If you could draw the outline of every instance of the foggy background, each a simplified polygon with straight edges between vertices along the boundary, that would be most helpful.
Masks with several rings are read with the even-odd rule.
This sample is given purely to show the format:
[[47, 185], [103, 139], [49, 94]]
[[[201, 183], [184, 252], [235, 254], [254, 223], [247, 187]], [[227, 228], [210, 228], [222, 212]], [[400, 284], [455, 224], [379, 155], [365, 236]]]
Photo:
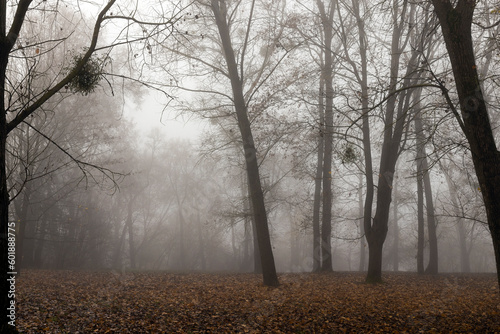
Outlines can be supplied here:
[[[92, 94], [60, 94], [50, 100], [27, 124], [22, 124], [10, 134], [8, 144], [8, 182], [12, 199], [9, 218], [17, 222], [18, 267], [23, 268], [254, 272], [256, 259], [250, 202], [248, 196], [243, 150], [235, 115], [224, 96], [231, 88], [214, 70], [223, 60], [214, 31], [214, 22], [199, 6], [177, 12], [176, 28], [152, 38], [102, 52], [109, 75]], [[277, 271], [282, 272], [303, 272], [313, 270], [312, 220], [318, 140], [323, 135], [318, 111], [321, 64], [318, 17], [313, 3], [291, 2], [287, 4], [264, 1], [258, 4], [253, 22], [255, 31], [247, 51], [248, 87], [260, 80], [249, 106]], [[437, 227], [439, 272], [494, 272], [494, 256], [481, 196], [466, 142], [439, 91], [424, 87], [420, 104]], [[360, 95], [350, 62], [359, 63], [359, 47], [349, 6], [340, 4], [338, 11], [345, 21], [336, 21], [333, 43], [336, 52], [332, 183], [333, 197], [331, 244], [334, 271], [366, 270], [368, 249], [361, 228], [365, 193], [363, 153], [360, 136]], [[417, 238], [416, 131], [410, 118], [405, 126], [403, 149], [394, 175], [389, 230], [384, 247], [383, 270], [416, 271]], [[383, 100], [388, 91], [391, 30], [391, 6], [364, 9], [369, 63], [370, 107], [371, 142], [376, 180], [383, 137]], [[25, 27], [32, 38], [42, 41], [52, 39], [57, 29], [79, 30], [64, 40], [66, 50], [78, 50], [88, 35], [87, 17], [75, 8], [60, 8], [60, 13], [37, 13], [55, 28], [37, 32], [35, 25]], [[496, 76], [498, 72], [497, 40], [488, 35], [491, 31], [476, 31], [481, 69], [488, 66], [490, 76], [484, 76], [484, 87], [491, 95], [492, 123], [498, 125]], [[429, 81], [439, 79], [452, 86], [451, 74], [444, 45], [434, 31], [431, 58], [427, 60], [436, 76], [426, 73]], [[53, 63], [67, 62], [68, 53], [54, 51], [32, 61], [37, 73], [49, 73]], [[242, 44], [246, 35], [237, 28], [248, 23], [243, 19], [249, 9], [243, 4], [231, 35], [236, 46]], [[107, 25], [101, 45], [110, 44], [123, 26]], [[403, 80], [412, 46], [411, 41], [402, 52], [399, 80]], [[34, 92], [50, 79], [48, 75], [34, 75], [28, 84]], [[423, 20], [425, 7], [417, 7], [408, 22], [427, 25]], [[135, 26], [124, 39], [143, 34], [142, 28]], [[424, 260], [427, 264], [429, 246], [426, 226]], [[153, 11], [144, 4], [147, 18]], [[20, 72], [18, 85], [25, 82]], [[70, 20], [80, 14], [81, 21]], [[40, 53], [32, 48], [25, 52]]]

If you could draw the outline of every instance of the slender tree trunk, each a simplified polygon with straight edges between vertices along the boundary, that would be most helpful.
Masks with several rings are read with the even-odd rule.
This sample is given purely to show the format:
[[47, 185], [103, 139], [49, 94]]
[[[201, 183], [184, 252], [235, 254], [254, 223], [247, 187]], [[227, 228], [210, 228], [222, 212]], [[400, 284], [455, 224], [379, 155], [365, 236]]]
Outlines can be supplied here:
[[320, 81], [319, 96], [319, 108], [318, 106], [319, 122], [318, 147], [317, 158], [317, 164], [315, 178], [315, 187], [313, 209], [313, 219], [312, 223], [313, 227], [313, 272], [317, 272], [320, 271], [321, 265], [321, 236], [320, 229], [321, 207], [321, 195], [323, 174], [323, 170], [322, 166], [324, 153], [324, 88], [323, 90], [324, 81], [321, 77]]
[[264, 284], [268, 286], [276, 286], [280, 284], [277, 277], [271, 243], [268, 223], [264, 200], [264, 195], [262, 189], [257, 158], [257, 152], [254, 141], [248, 116], [247, 107], [243, 92], [243, 84], [239, 75], [234, 51], [232, 47], [227, 19], [227, 13], [225, 1], [221, 0], [211, 0], [211, 7], [214, 14], [220, 36], [232, 89], [233, 96], [233, 100], [244, 149], [246, 166], [253, 209], [254, 218], [262, 266]]
[[333, 81], [333, 66], [332, 49], [333, 27], [333, 16], [335, 9], [336, 2], [331, 1], [327, 12], [322, 1], [317, 0], [316, 2], [319, 9], [324, 37], [324, 46], [323, 50], [324, 58], [324, 65], [322, 71], [322, 76], [325, 86], [325, 126], [324, 137], [323, 176], [323, 203], [321, 233], [321, 271], [328, 272], [333, 271], [332, 264], [331, 230], [332, 228], [332, 203], [333, 199], [332, 184], [332, 164], [333, 142], [333, 100], [334, 96]]
[[392, 257], [393, 263], [393, 271], [399, 271], [399, 236], [398, 213], [398, 205], [399, 203], [397, 181], [394, 185], [394, 192], [393, 213], [393, 228], [392, 226], [393, 240]]
[[[206, 247], [205, 242], [203, 236], [203, 232], [200, 217], [200, 212], [198, 208], [196, 211], [196, 221], [198, 232], [198, 246], [199, 250], [198, 254], [200, 261], [200, 268], [202, 271], [206, 271], [207, 263], [206, 265], [205, 245]], [[234, 230], [231, 224], [231, 228], [233, 240], [233, 252], [234, 250]]]
[[[352, 5], [353, 13], [356, 19], [358, 32], [359, 51], [361, 70], [359, 73], [356, 66], [353, 69], [360, 86], [361, 93], [362, 131], [362, 139], [365, 167], [366, 192], [363, 209], [363, 220], [360, 229], [363, 236], [361, 243], [360, 271], [365, 271], [365, 265], [366, 231], [371, 229], [372, 219], [372, 213], [374, 194], [373, 164], [372, 157], [370, 131], [369, 115], [368, 74], [367, 44], [368, 42], [365, 29], [365, 22], [360, 10], [360, 2], [356, 0], [352, 0]], [[360, 196], [362, 196], [362, 189], [360, 189]]]
[[417, 111], [414, 116], [414, 120], [417, 144], [417, 161], [419, 173], [421, 173], [420, 177], [423, 182], [423, 188], [425, 197], [427, 224], [428, 228], [429, 252], [429, 261], [424, 273], [429, 274], [438, 274], [438, 247], [436, 226], [432, 192], [429, 169], [425, 145], [425, 137], [421, 115], [420, 108], [416, 107]]
[[456, 218], [456, 224], [459, 244], [460, 250], [460, 254], [461, 272], [468, 273], [471, 271], [470, 266], [470, 247], [467, 246], [466, 231], [464, 219], [461, 218], [462, 214], [458, 201], [456, 192], [457, 190], [451, 178], [449, 173], [441, 163], [440, 165], [441, 169], [444, 173], [445, 177], [448, 187], [451, 201]]
[[424, 192], [426, 200], [426, 207], [427, 219], [429, 242], [429, 261], [425, 271], [425, 273], [430, 274], [438, 274], [438, 250], [437, 229], [435, 219], [435, 213], [433, 204], [432, 191], [430, 180], [427, 159], [424, 155], [423, 166], [423, 170], [424, 174], [423, 178], [424, 182]]
[[360, 254], [359, 271], [366, 271], [366, 243], [364, 227], [364, 218], [363, 191], [363, 175], [359, 173], [359, 187], [358, 191], [359, 201], [359, 214], [361, 218], [360, 221]]
[[451, 63], [460, 104], [461, 116], [456, 114], [469, 144], [476, 173], [478, 179], [486, 210], [490, 232], [492, 237], [496, 260], [498, 282], [500, 287], [500, 153], [498, 152], [489, 118], [488, 111], [479, 80], [473, 45], [471, 28], [476, 1], [459, 0], [455, 7], [447, 0], [432, 0], [439, 21]]
[[424, 205], [423, 182], [423, 173], [421, 164], [419, 159], [417, 156], [417, 175], [416, 179], [417, 185], [417, 257], [416, 255], [417, 263], [417, 271], [420, 275], [424, 273], [424, 253], [425, 237], [424, 228], [425, 224], [424, 217]]
[[132, 200], [128, 203], [127, 210], [127, 217], [126, 224], [128, 232], [129, 249], [129, 253], [130, 263], [131, 269], [136, 269], [135, 247], [134, 241], [133, 220], [133, 212], [132, 208], [133, 204], [133, 200]]
[[113, 265], [116, 270], [121, 270], [122, 268], [122, 249], [126, 234], [127, 230], [127, 226], [128, 225], [124, 224], [122, 231], [115, 247], [115, 250], [113, 258]]

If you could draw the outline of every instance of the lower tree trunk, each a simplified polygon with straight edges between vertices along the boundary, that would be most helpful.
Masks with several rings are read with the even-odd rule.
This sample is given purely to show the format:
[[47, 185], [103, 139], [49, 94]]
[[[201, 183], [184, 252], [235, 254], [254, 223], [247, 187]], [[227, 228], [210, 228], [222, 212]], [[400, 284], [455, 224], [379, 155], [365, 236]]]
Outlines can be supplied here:
[[388, 231], [388, 220], [389, 216], [392, 192], [392, 179], [394, 171], [389, 169], [381, 168], [381, 170], [385, 172], [379, 176], [379, 179], [377, 193], [377, 206], [375, 215], [373, 219], [373, 224], [369, 230], [365, 231], [369, 248], [369, 252], [368, 273], [367, 271], [366, 281], [370, 283], [377, 283], [382, 281], [382, 267], [383, 247]]
[[448, 186], [450, 198], [453, 208], [456, 218], [457, 216], [456, 224], [459, 244], [460, 250], [460, 254], [461, 272], [468, 273], [471, 271], [470, 266], [470, 260], [469, 256], [470, 252], [470, 248], [467, 246], [466, 229], [464, 220], [461, 218], [462, 212], [460, 212], [457, 196], [457, 188], [453, 182], [448, 172], [444, 166], [440, 165], [442, 171], [444, 171], [446, 181]]
[[426, 206], [427, 218], [429, 241], [429, 261], [425, 271], [426, 274], [434, 275], [438, 273], [438, 250], [437, 229], [436, 225], [431, 186], [429, 174], [427, 160], [425, 156], [424, 161], [424, 191], [426, 199]]
[[358, 198], [359, 203], [359, 207], [360, 225], [360, 252], [359, 271], [366, 271], [366, 244], [364, 224], [364, 215], [363, 192], [363, 175], [359, 173], [359, 187], [358, 192], [359, 200]]
[[253, 268], [253, 272], [256, 274], [262, 274], [262, 265], [259, 246], [257, 233], [256, 226], [252, 218], [251, 217], [253, 236], [253, 261], [254, 259]]
[[393, 238], [392, 253], [393, 267], [393, 271], [399, 271], [399, 236], [398, 213], [398, 200], [397, 183], [395, 183], [394, 188], [394, 196], [395, 198], [393, 204], [393, 224], [392, 228]]
[[384, 233], [377, 233], [368, 239], [369, 251], [369, 255], [368, 270], [366, 280], [367, 283], [378, 283], [382, 282], [382, 268], [383, 250], [383, 246], [385, 239], [383, 236]]
[[113, 259], [113, 267], [117, 270], [122, 270], [122, 249], [126, 234], [127, 229], [127, 225], [125, 223], [122, 230], [122, 231], [118, 240], [117, 241], [115, 248]]
[[422, 173], [421, 164], [417, 163], [417, 179], [416, 177], [417, 185], [417, 253], [416, 257], [417, 261], [417, 273], [422, 274], [424, 273], [424, 254], [425, 236], [424, 229], [425, 225], [424, 216], [424, 207], [423, 182]]

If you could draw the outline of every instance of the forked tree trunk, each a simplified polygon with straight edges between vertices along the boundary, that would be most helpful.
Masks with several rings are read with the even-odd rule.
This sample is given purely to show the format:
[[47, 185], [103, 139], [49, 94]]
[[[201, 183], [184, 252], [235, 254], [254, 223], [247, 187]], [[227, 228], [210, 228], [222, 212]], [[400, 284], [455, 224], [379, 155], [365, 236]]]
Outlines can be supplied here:
[[460, 104], [461, 116], [457, 114], [457, 119], [460, 123], [469, 144], [476, 173], [485, 205], [489, 228], [492, 238], [496, 260], [498, 282], [500, 287], [500, 155], [498, 151], [490, 122], [487, 108], [479, 80], [473, 46], [471, 27], [475, 8], [477, 1], [459, 0], [454, 7], [449, 0], [432, 0], [439, 21], [451, 63]]
[[[396, 89], [399, 79], [399, 66], [401, 55], [404, 45], [400, 45], [401, 36], [406, 23], [396, 21], [398, 16], [394, 16], [394, 22], [391, 47], [390, 75], [389, 92], [390, 96], [387, 101], [384, 122], [384, 131], [377, 190], [376, 194], [377, 198], [375, 215], [371, 224], [365, 221], [365, 231], [367, 240], [369, 247], [369, 261], [366, 281], [372, 283], [382, 282], [382, 259], [383, 247], [388, 231], [388, 223], [390, 208], [392, 197], [392, 186], [396, 163], [399, 153], [401, 138], [404, 128], [404, 123], [406, 116], [406, 111], [400, 107], [396, 115], [396, 104], [398, 96], [402, 100], [406, 100], [404, 94], [396, 95]], [[407, 75], [404, 84], [408, 88], [411, 76], [415, 67], [414, 62], [415, 54], [413, 54], [408, 66]], [[402, 17], [406, 17], [407, 2], [404, 2], [402, 10]], [[397, 11], [401, 10], [395, 1], [393, 10]]]
[[414, 120], [417, 144], [417, 156], [418, 172], [423, 182], [423, 187], [425, 198], [428, 233], [429, 247], [429, 261], [425, 271], [426, 274], [438, 274], [438, 251], [437, 230], [435, 218], [435, 214], [432, 195], [432, 191], [430, 179], [430, 174], [425, 145], [425, 138], [420, 110], [417, 103], [417, 111], [414, 116]]

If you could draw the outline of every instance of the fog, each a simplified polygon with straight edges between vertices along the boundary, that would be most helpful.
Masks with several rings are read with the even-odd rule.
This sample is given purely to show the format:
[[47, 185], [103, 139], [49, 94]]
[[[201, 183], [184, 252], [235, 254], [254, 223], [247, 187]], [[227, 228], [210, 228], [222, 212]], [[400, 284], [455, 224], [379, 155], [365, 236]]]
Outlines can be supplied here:
[[[435, 272], [493, 272], [497, 268], [480, 183], [476, 176], [469, 143], [460, 128], [462, 117], [453, 108], [460, 108], [446, 47], [440, 32], [427, 30], [437, 22], [428, 6], [398, 2], [373, 8], [363, 2], [348, 4], [333, 2], [318, 7], [312, 3], [256, 2], [255, 7], [243, 3], [226, 23], [217, 20], [218, 9], [199, 2], [166, 6], [156, 18], [148, 5], [135, 13], [138, 24], [110, 16], [90, 63], [105, 70], [95, 74], [99, 83], [84, 90], [74, 80], [37, 107], [9, 132], [6, 151], [6, 174], [10, 199], [9, 220], [16, 223], [17, 273], [25, 269], [47, 269], [194, 272], [266, 272], [272, 258], [277, 272], [310, 272], [332, 267], [334, 271], [367, 271], [369, 258], [366, 228], [387, 232], [383, 239], [382, 271], [415, 271], [433, 261]], [[67, 74], [63, 70], [79, 62], [78, 56], [69, 56], [65, 50], [85, 50], [96, 15], [84, 15], [77, 9], [65, 8], [44, 17], [66, 33], [59, 44], [53, 42], [57, 31], [36, 31], [36, 23], [26, 23], [23, 34], [34, 33], [31, 41], [24, 36], [7, 71], [10, 80], [5, 94], [10, 95], [7, 120], [12, 123], [23, 110]], [[498, 51], [495, 28], [473, 30], [481, 84], [486, 95], [493, 132], [498, 138]], [[74, 25], [55, 14], [79, 15], [86, 24]], [[126, 15], [126, 5], [114, 7], [115, 16]], [[267, 251], [267, 228], [272, 252]], [[486, 4], [477, 11], [490, 13]], [[64, 64], [58, 71], [52, 69], [55, 64]], [[48, 45], [40, 52], [36, 45]]]

